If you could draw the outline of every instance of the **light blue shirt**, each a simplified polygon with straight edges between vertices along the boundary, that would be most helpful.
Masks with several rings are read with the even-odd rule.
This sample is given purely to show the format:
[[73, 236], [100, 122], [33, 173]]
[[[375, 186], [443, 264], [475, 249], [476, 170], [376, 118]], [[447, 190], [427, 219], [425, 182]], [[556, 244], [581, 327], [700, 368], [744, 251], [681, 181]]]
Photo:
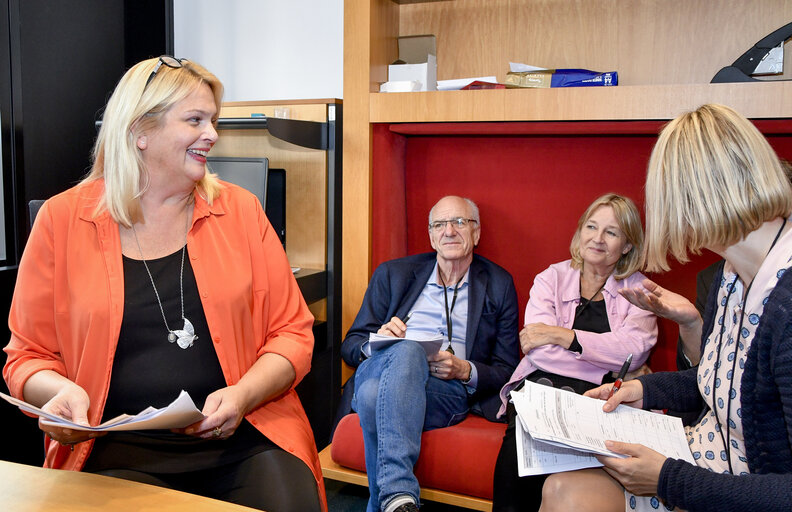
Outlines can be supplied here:
[[[453, 298], [455, 283], [446, 283], [450, 286], [444, 287], [439, 283], [437, 263], [421, 293], [412, 307], [409, 314], [406, 337], [428, 337], [440, 334], [447, 340], [448, 337], [444, 293], [446, 293], [449, 309], [451, 313], [452, 331], [452, 338], [451, 343], [456, 357], [465, 361], [466, 355], [466, 336], [468, 309], [469, 285], [468, 281], [469, 269], [464, 275], [459, 283], [456, 302]], [[465, 385], [474, 392], [477, 384], [477, 374], [475, 365], [471, 363], [471, 379]], [[440, 350], [444, 350], [449, 346], [446, 340]]]
[[[469, 287], [468, 279], [469, 269], [464, 275], [459, 283], [456, 302], [453, 298], [456, 282], [444, 288], [439, 282], [437, 262], [434, 268], [418, 298], [410, 310], [407, 325], [406, 338], [417, 337], [421, 338], [432, 337], [440, 334], [443, 338], [448, 339], [446, 316], [445, 300], [443, 296], [444, 290], [447, 295], [448, 305], [451, 314], [452, 328], [452, 336], [451, 345], [457, 358], [465, 360], [466, 356], [466, 339]], [[471, 368], [470, 380], [464, 383], [468, 389], [469, 394], [475, 392], [477, 384], [477, 372], [475, 364], [469, 361]], [[367, 357], [371, 357], [371, 349], [367, 341], [360, 349]], [[446, 341], [440, 349], [445, 350], [450, 344]]]

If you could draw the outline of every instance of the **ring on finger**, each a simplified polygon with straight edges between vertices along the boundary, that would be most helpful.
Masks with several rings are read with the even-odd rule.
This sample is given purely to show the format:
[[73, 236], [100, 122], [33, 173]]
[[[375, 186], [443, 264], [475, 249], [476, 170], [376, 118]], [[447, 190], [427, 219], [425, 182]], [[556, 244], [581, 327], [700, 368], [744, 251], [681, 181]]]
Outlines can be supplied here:
[[220, 438], [218, 437], [222, 436], [222, 428], [218, 426], [219, 427], [215, 427], [212, 431], [212, 436], [215, 438]]

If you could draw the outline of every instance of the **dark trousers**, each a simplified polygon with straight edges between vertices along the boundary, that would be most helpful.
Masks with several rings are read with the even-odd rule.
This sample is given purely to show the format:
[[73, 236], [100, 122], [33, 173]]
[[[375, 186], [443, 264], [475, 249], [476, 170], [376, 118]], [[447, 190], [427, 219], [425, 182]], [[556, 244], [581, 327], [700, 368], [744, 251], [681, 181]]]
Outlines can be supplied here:
[[515, 430], [516, 413], [513, 404], [509, 403], [507, 409], [508, 424], [496, 462], [494, 474], [493, 497], [493, 512], [528, 512], [537, 511], [541, 505], [542, 487], [548, 475], [542, 475], [518, 477], [518, 469]]
[[310, 469], [298, 458], [280, 449], [273, 449], [264, 451], [238, 462], [215, 468], [198, 471], [173, 474], [156, 474], [120, 469], [99, 470], [98, 474], [130, 480], [191, 493], [271, 512], [321, 512], [321, 506], [316, 482]]

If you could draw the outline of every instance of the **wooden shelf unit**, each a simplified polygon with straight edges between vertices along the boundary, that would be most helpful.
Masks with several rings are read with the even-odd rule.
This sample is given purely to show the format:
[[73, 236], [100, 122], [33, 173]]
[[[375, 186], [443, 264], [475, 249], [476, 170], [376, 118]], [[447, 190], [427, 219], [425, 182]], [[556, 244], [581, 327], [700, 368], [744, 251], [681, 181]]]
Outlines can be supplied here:
[[515, 89], [423, 92], [415, 93], [369, 93], [370, 123], [436, 122], [531, 121], [647, 120], [667, 120], [706, 103], [725, 103], [752, 119], [779, 118], [792, 117], [792, 80], [756, 83], [649, 85], [547, 89]]
[[[719, 69], [730, 64], [763, 37], [792, 19], [792, 2], [785, 0], [748, 3], [738, 0], [695, 2], [680, 0], [470, 0], [397, 3], [391, 0], [345, 0], [344, 99], [345, 104], [343, 241], [344, 255], [342, 328], [344, 333], [355, 318], [372, 271], [372, 172], [377, 156], [372, 152], [373, 128], [378, 123], [418, 123], [516, 121], [664, 120], [708, 102], [724, 103], [755, 119], [792, 118], [792, 82], [721, 84], [708, 83]], [[387, 79], [387, 65], [397, 59], [397, 36], [433, 33], [437, 37], [438, 79], [495, 75], [503, 83], [510, 61], [557, 68], [574, 67], [619, 72], [619, 87], [553, 89], [451, 91], [414, 93], [378, 93], [379, 85]]]

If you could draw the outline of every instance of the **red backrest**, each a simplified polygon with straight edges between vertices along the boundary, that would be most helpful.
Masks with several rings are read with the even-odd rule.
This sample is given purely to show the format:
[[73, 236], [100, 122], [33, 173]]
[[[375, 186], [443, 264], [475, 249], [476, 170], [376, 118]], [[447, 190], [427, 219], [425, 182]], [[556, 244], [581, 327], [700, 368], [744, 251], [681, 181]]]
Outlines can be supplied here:
[[[656, 121], [616, 122], [471, 123], [374, 125], [372, 268], [388, 259], [431, 250], [427, 229], [428, 211], [440, 197], [451, 194], [469, 197], [477, 203], [481, 212], [482, 236], [477, 252], [506, 268], [514, 276], [521, 312], [526, 304], [535, 275], [553, 263], [569, 258], [569, 245], [580, 215], [595, 198], [606, 192], [615, 192], [631, 197], [643, 211], [645, 171], [657, 134], [664, 124]], [[672, 272], [650, 276], [661, 285], [695, 299], [695, 274], [719, 257], [708, 253], [694, 258], [689, 265], [675, 264]], [[661, 321], [660, 339], [649, 363], [654, 370], [674, 369], [677, 331], [673, 322]], [[792, 120], [756, 122], [783, 158], [792, 159]]]

